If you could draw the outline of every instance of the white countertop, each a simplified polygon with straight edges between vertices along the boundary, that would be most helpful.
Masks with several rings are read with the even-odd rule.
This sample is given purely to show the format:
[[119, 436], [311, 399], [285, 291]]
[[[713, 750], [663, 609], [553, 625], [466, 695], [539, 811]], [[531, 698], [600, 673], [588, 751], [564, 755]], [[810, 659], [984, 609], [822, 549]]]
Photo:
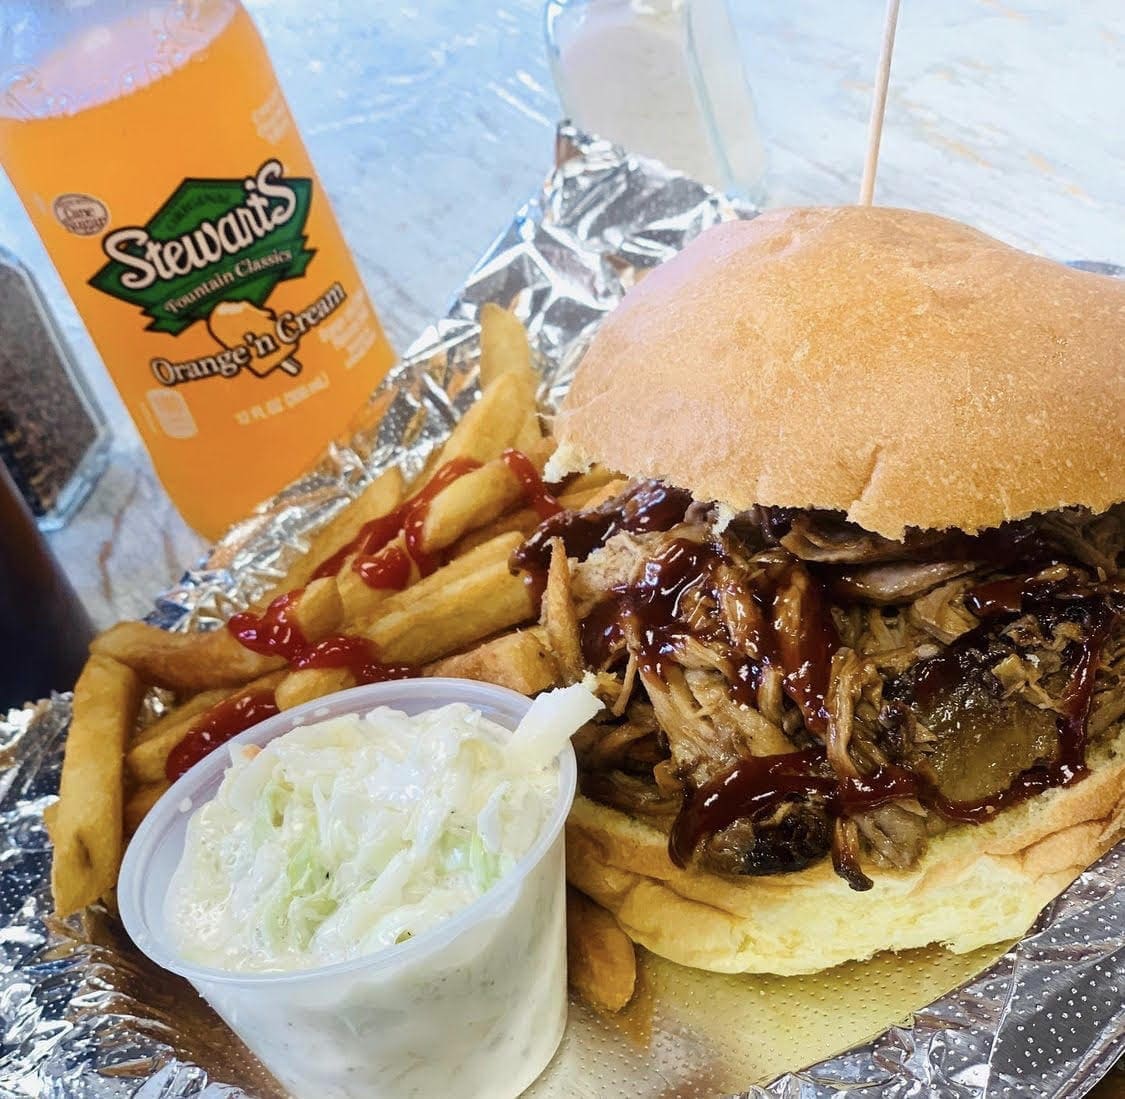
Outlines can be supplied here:
[[[541, 0], [419, 0], [411, 7], [346, 0], [245, 0], [263, 31], [287, 94], [391, 338], [400, 350], [437, 315], [478, 256], [550, 169], [558, 109], [543, 50]], [[1121, 0], [1009, 0], [905, 0], [899, 25], [875, 201], [932, 210], [962, 219], [1019, 246], [1057, 257], [1125, 262], [1125, 8]], [[878, 0], [730, 0], [770, 161], [768, 205], [852, 202], [857, 194], [883, 6]], [[44, 287], [115, 426], [111, 467], [80, 514], [50, 541], [100, 625], [147, 611], [154, 593], [172, 582], [205, 547], [168, 503], [79, 321], [11, 189], [0, 179], [0, 241], [25, 260]]]

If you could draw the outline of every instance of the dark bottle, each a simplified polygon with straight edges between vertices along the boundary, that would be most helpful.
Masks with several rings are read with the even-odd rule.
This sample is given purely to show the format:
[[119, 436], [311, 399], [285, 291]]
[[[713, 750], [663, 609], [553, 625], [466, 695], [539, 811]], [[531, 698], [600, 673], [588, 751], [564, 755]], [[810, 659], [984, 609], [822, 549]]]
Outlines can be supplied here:
[[0, 462], [0, 711], [72, 687], [81, 668], [93, 632], [91, 622], [70, 583], [49, 551], [31, 513], [4, 466]]

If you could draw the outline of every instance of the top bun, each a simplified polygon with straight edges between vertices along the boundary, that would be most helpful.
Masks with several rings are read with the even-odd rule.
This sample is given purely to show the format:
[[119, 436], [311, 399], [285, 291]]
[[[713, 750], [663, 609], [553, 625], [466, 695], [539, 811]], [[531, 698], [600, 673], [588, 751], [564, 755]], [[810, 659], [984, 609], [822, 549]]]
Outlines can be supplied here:
[[1017, 250], [963, 225], [934, 215], [886, 208], [843, 207], [778, 210], [711, 229], [633, 289], [599, 328], [556, 422], [556, 474], [598, 462], [634, 476], [657, 477], [740, 512], [754, 504], [835, 509], [868, 530], [898, 540], [907, 527], [975, 531], [1039, 512], [1080, 504], [1099, 512], [1125, 498], [1125, 281], [1075, 270]]

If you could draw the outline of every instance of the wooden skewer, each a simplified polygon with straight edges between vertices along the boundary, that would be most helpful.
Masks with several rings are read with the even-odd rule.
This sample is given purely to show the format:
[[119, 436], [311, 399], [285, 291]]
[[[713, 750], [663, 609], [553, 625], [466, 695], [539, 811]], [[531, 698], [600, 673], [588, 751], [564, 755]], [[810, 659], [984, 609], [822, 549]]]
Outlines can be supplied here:
[[876, 172], [888, 90], [890, 68], [900, 4], [900, 0], [887, 0], [881, 51], [876, 76], [869, 124], [866, 154], [858, 204], [868, 206], [872, 204]]

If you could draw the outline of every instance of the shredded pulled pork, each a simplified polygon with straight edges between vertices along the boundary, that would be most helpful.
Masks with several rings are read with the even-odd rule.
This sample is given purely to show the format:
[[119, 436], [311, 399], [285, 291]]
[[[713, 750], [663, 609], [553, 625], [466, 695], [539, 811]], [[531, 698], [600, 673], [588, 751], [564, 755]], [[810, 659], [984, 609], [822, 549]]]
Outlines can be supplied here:
[[710, 510], [652, 482], [637, 482], [593, 513], [563, 513], [532, 535], [513, 561], [525, 569], [549, 538], [561, 538], [571, 559], [570, 594], [579, 621], [584, 665], [596, 673], [609, 710], [575, 739], [586, 794], [669, 827], [672, 857], [732, 875], [794, 871], [827, 857], [854, 889], [871, 886], [862, 866], [910, 867], [950, 821], [979, 821], [1048, 786], [1082, 780], [1087, 749], [1125, 716], [1125, 592], [1120, 571], [1125, 543], [1125, 505], [1099, 515], [1069, 508], [970, 536], [960, 532], [911, 532], [899, 543], [864, 531], [832, 512], [758, 508], [717, 524]]

